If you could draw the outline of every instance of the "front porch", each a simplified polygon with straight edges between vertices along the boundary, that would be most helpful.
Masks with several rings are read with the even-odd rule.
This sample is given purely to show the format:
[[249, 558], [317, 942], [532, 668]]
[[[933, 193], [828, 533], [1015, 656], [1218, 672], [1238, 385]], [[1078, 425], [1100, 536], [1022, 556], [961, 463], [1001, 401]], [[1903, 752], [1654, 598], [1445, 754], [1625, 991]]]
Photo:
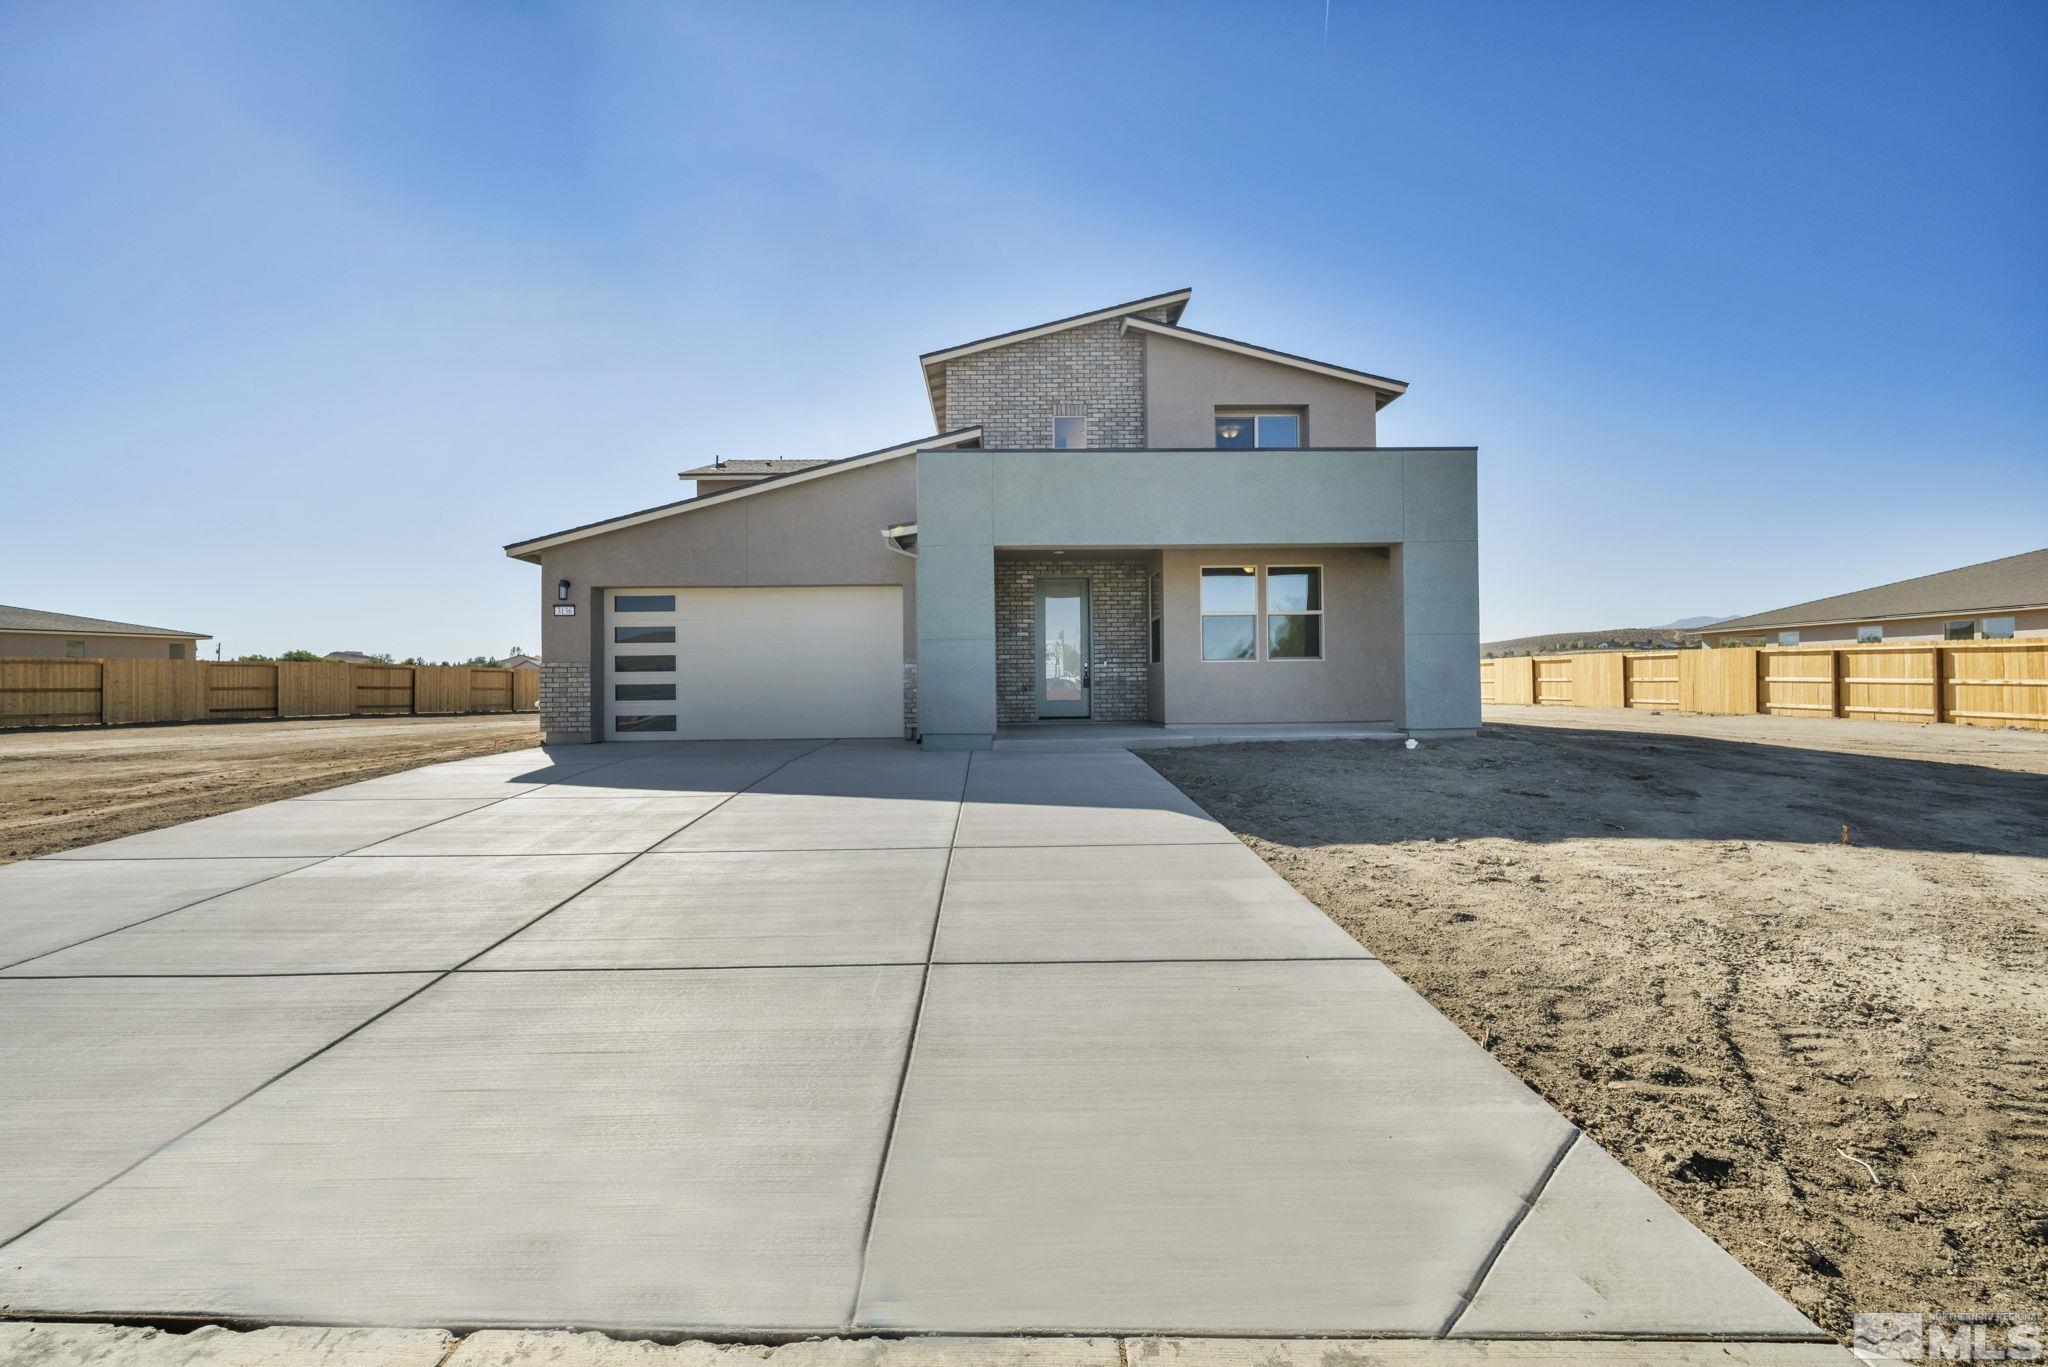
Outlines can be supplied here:
[[916, 555], [917, 732], [929, 748], [989, 748], [1003, 729], [1056, 718], [1159, 727], [1192, 738], [1195, 727], [1306, 727], [1434, 734], [1476, 728], [1477, 597], [1470, 451], [968, 451], [920, 453]]

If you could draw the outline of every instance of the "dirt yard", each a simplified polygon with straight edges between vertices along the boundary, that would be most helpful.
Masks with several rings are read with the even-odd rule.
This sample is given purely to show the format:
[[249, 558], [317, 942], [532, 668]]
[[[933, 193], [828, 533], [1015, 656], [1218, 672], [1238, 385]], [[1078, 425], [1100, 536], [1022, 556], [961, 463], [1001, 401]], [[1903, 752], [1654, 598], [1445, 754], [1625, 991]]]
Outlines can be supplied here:
[[42, 855], [432, 763], [539, 745], [539, 729], [535, 714], [450, 717], [400, 717], [221, 723], [43, 732], [0, 732], [0, 863]]
[[1404, 748], [1379, 742], [1240, 745], [1151, 752], [1145, 756], [1451, 1018], [1779, 1291], [1838, 1335], [1856, 1310], [2037, 1310], [2048, 1299], [2048, 735], [1859, 722], [1500, 708], [1477, 739]]

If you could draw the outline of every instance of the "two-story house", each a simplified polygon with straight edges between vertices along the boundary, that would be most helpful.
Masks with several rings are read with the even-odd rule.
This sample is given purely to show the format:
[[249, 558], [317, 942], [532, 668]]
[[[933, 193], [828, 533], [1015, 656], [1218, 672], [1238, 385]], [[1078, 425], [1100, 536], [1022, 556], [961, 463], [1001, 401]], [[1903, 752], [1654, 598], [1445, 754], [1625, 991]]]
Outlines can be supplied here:
[[911, 736], [932, 747], [986, 747], [1005, 724], [1052, 718], [1173, 724], [1380, 723], [1420, 735], [1468, 732], [1479, 725], [1475, 449], [1468, 447], [1382, 448], [1375, 443], [1377, 411], [1406, 392], [1404, 382], [1182, 327], [1185, 288], [930, 352], [921, 357], [936, 433], [841, 459], [725, 462], [681, 473], [698, 481], [695, 497], [514, 543], [505, 552], [543, 567], [541, 720], [549, 741]]

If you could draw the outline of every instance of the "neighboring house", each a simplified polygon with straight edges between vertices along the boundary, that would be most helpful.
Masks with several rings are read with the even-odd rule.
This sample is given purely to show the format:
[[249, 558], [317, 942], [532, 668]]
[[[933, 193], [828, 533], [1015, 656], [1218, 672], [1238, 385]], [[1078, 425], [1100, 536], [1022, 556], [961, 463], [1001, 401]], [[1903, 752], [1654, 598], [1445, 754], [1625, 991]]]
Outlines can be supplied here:
[[0, 606], [0, 657], [139, 659], [196, 659], [196, 642], [212, 638], [207, 634], [10, 606]]
[[390, 663], [390, 661], [377, 658], [363, 652], [349, 651], [335, 651], [326, 653], [322, 658], [324, 661], [364, 665], [381, 665]]
[[505, 553], [543, 567], [541, 722], [550, 741], [915, 735], [932, 747], [987, 747], [1001, 725], [1047, 718], [1170, 723], [1378, 723], [1425, 735], [1469, 732], [1479, 724], [1474, 449], [1378, 447], [1376, 413], [1406, 391], [1404, 382], [1178, 326], [1191, 291], [1179, 290], [942, 349], [920, 358], [936, 433], [837, 460], [786, 464], [728, 461], [682, 474], [724, 484], [688, 499], [509, 544]]
[[1711, 644], [1757, 641], [1785, 644], [1992, 639], [2048, 635], [2048, 548], [1715, 623], [1698, 631]]
[[495, 661], [493, 667], [503, 669], [539, 670], [543, 663], [540, 657], [521, 653]]

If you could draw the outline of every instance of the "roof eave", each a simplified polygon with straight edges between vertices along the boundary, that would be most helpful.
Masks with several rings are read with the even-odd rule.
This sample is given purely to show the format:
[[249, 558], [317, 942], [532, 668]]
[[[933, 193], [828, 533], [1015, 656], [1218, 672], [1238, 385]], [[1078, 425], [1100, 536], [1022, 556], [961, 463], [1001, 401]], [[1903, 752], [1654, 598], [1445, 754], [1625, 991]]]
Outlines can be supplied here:
[[630, 527], [825, 476], [880, 463], [925, 450], [952, 448], [980, 437], [983, 429], [977, 424], [785, 473], [772, 475], [732, 488], [719, 490], [504, 545], [503, 550], [508, 557], [538, 564], [540, 553], [557, 545]]
[[1738, 634], [1815, 627], [1862, 624], [1892, 621], [1972, 617], [2034, 611], [2048, 609], [2048, 603], [2023, 603], [2007, 605], [1984, 605], [1926, 610], [1918, 609], [1869, 613], [1843, 617], [1781, 618], [1744, 625], [1739, 623], [1718, 623], [1691, 629], [1697, 635]]
[[1234, 339], [1135, 317], [1124, 317], [1122, 325], [1123, 332], [1134, 330], [1225, 351], [1369, 387], [1376, 391], [1376, 408], [1382, 408], [1407, 391], [1407, 382], [1284, 352]]
[[171, 629], [123, 630], [103, 627], [83, 626], [71, 628], [37, 628], [0, 626], [0, 635], [39, 635], [64, 637], [95, 636], [131, 639], [213, 639], [210, 634]]

